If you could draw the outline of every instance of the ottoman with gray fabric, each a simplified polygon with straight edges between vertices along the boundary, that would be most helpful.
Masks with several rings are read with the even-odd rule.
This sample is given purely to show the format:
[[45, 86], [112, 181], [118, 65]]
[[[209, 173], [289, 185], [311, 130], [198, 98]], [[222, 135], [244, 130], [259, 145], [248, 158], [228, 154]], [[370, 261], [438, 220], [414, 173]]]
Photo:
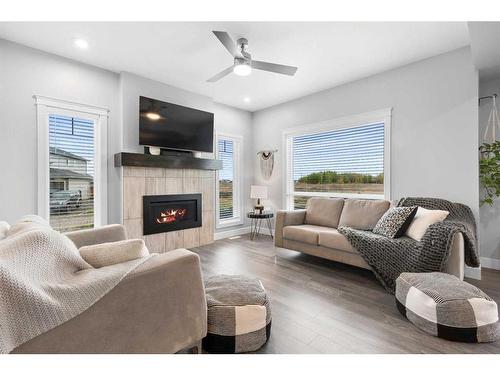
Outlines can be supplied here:
[[269, 300], [265, 290], [260, 280], [238, 275], [217, 275], [208, 279], [205, 286], [206, 291], [208, 312], [207, 321], [208, 326], [207, 335], [203, 340], [203, 349], [210, 353], [238, 353], [249, 352], [257, 350], [265, 344], [269, 338], [271, 326], [271, 313]]
[[496, 302], [478, 288], [449, 274], [433, 272], [431, 273], [403, 273], [396, 279], [396, 302], [400, 312], [419, 328], [432, 335], [449, 340], [465, 342], [492, 342], [500, 338], [500, 327], [498, 319], [498, 310]]

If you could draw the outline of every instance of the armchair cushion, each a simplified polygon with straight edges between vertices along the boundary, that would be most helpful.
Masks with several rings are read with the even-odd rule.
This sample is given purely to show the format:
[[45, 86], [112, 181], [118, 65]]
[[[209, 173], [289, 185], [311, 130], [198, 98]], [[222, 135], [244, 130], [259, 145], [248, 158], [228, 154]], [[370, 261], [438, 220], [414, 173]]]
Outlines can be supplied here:
[[125, 262], [147, 256], [149, 252], [143, 240], [141, 239], [131, 239], [119, 241], [103, 243], [94, 245], [84, 246], [79, 249], [80, 254], [85, 261], [95, 268], [99, 268]]
[[127, 239], [127, 238], [124, 226], [119, 224], [112, 224], [110, 225], [106, 225], [98, 228], [94, 228], [64, 233], [68, 238], [73, 241], [77, 248], [84, 246], [92, 245], [102, 243], [120, 241]]
[[3, 221], [0, 221], [0, 240], [1, 240], [7, 237], [7, 234], [10, 228], [10, 226], [7, 222]]
[[13, 235], [22, 233], [37, 229], [50, 229], [50, 224], [43, 218], [37, 215], [27, 215], [23, 217], [17, 222], [9, 227], [6, 237], [13, 236]]
[[313, 197], [308, 200], [306, 209], [305, 224], [317, 225], [336, 228], [338, 226], [344, 204], [344, 198], [321, 198]]

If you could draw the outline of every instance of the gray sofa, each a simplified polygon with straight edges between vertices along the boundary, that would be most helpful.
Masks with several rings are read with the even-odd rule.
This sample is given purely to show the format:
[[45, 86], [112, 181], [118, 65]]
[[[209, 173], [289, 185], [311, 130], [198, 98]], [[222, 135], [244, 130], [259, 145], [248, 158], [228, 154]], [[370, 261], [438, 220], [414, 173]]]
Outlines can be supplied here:
[[[184, 249], [179, 249], [153, 257], [138, 267], [127, 276], [112, 290], [83, 313], [17, 347], [12, 353], [174, 353], [187, 348], [198, 348], [202, 338], [206, 336], [207, 326], [206, 300], [199, 259], [198, 255]], [[78, 247], [100, 243], [118, 241], [126, 239], [126, 232], [122, 225], [111, 225], [96, 229], [84, 230], [66, 234]]]
[[[345, 237], [336, 230], [339, 226], [344, 225], [363, 230], [372, 230], [377, 222], [389, 208], [391, 203], [385, 200], [374, 200], [331, 198], [310, 198], [305, 210], [283, 211], [278, 211], [276, 215], [275, 234], [275, 246], [294, 250], [335, 261], [367, 269], [371, 268], [356, 250], [351, 245]], [[453, 238], [452, 250], [443, 271], [463, 279], [464, 273], [464, 240], [462, 234], [458, 233]]]

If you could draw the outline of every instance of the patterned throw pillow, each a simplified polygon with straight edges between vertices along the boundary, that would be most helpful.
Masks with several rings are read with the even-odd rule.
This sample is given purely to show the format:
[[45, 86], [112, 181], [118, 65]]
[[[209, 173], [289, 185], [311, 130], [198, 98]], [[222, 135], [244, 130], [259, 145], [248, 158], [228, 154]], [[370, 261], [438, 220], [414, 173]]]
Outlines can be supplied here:
[[385, 236], [389, 238], [397, 238], [402, 236], [406, 231], [408, 227], [411, 223], [417, 211], [417, 206], [410, 207], [394, 207], [388, 210], [380, 219], [373, 230], [373, 233], [379, 234]]

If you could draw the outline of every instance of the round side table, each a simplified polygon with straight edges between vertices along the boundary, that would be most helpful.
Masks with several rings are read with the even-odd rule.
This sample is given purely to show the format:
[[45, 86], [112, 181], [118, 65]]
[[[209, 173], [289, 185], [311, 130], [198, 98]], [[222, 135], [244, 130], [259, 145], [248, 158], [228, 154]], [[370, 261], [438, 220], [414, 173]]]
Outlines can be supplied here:
[[269, 231], [271, 238], [273, 238], [272, 229], [272, 225], [271, 220], [274, 215], [272, 212], [265, 212], [261, 213], [249, 212], [246, 216], [251, 219], [251, 240], [253, 240], [260, 234], [260, 230], [262, 225], [262, 221], [265, 221]]

